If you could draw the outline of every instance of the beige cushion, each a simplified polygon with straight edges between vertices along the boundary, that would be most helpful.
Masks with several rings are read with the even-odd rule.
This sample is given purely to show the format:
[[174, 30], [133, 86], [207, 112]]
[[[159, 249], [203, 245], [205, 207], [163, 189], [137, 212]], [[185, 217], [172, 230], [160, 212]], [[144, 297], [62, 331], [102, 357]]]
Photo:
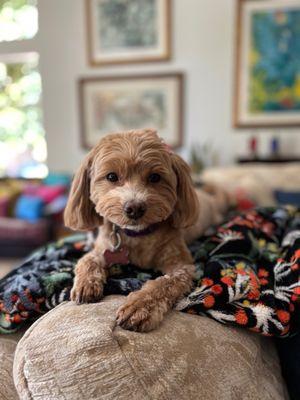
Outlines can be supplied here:
[[15, 400], [19, 399], [13, 381], [13, 366], [14, 354], [17, 344], [20, 335], [0, 335], [0, 400]]
[[255, 201], [259, 206], [267, 206], [276, 204], [273, 192], [276, 188], [289, 191], [300, 191], [300, 163], [296, 163], [287, 163], [283, 164], [279, 163], [263, 164], [264, 163], [247, 164], [243, 164], [235, 166], [225, 167], [218, 167], [205, 170], [201, 177], [205, 182], [212, 182], [234, 192], [237, 188], [241, 189]]
[[107, 297], [102, 303], [77, 306], [72, 303], [64, 303], [41, 318], [29, 329], [19, 343], [16, 352], [14, 367], [15, 384], [22, 400], [60, 400], [64, 399], [81, 400], [140, 400], [144, 399], [175, 400], [211, 399], [234, 400], [282, 400], [284, 395], [278, 360], [270, 339], [263, 338], [256, 334], [224, 326], [205, 317], [190, 315], [174, 311], [169, 314], [159, 329], [145, 334], [126, 331], [115, 326], [115, 311], [124, 300], [121, 296]]

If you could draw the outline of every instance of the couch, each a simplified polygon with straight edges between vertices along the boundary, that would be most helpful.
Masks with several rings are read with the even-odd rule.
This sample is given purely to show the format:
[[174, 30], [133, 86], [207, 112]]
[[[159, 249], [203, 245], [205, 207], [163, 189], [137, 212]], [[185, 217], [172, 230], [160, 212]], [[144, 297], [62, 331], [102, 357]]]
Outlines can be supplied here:
[[44, 180], [34, 179], [24, 179], [0, 178], [0, 257], [24, 257], [37, 248], [56, 238], [69, 233], [63, 226], [63, 220], [62, 215], [67, 199], [67, 193], [69, 189], [70, 177], [66, 175], [50, 173]]
[[[17, 399], [17, 392], [21, 400], [89, 400], [104, 399], [108, 400], [175, 399], [181, 400], [202, 399], [213, 400], [217, 399], [232, 400], [255, 399], [275, 400], [284, 399], [285, 391], [281, 376], [277, 355], [271, 340], [246, 331], [225, 327], [210, 319], [174, 311], [169, 314], [158, 330], [145, 334], [130, 332], [115, 326], [115, 311], [125, 299], [121, 296], [108, 296], [102, 303], [78, 306], [70, 302], [62, 304], [41, 318], [30, 327], [18, 343], [13, 367], [12, 355], [16, 345], [13, 340], [1, 338], [2, 364], [0, 387], [0, 399]], [[16, 388], [14, 393], [11, 375], [12, 371]]]
[[289, 163], [258, 163], [242, 164], [237, 166], [223, 167], [216, 167], [205, 170], [201, 177], [204, 182], [214, 183], [221, 186], [237, 195], [242, 194], [250, 198], [256, 206], [268, 206], [277, 204], [276, 191], [280, 190], [282, 191], [300, 193], [300, 162], [291, 162]]
[[[210, 400], [268, 400], [287, 399], [285, 387], [281, 374], [279, 362], [273, 341], [246, 330], [224, 326], [206, 317], [201, 317], [174, 311], [170, 312], [158, 330], [144, 334], [127, 331], [115, 326], [115, 311], [125, 299], [120, 296], [109, 296], [99, 303], [77, 306], [71, 302], [63, 303], [39, 319], [22, 335], [0, 336], [0, 399], [43, 400], [130, 400], [140, 399], [179, 400], [205, 399]], [[276, 170], [258, 166], [237, 167], [235, 172], [232, 168], [207, 171], [204, 175], [204, 179], [222, 182], [225, 186], [231, 184], [233, 173], [240, 175], [234, 177], [236, 188], [239, 184], [254, 194], [258, 200], [266, 189], [271, 197], [273, 190], [281, 186], [292, 185], [291, 180], [295, 179], [294, 187], [299, 184], [299, 165], [293, 165], [292, 169], [296, 168], [298, 172], [292, 176], [289, 169], [282, 165]], [[256, 183], [253, 187], [254, 178], [249, 181], [249, 176], [256, 177]], [[281, 173], [285, 176], [281, 181], [279, 177]]]

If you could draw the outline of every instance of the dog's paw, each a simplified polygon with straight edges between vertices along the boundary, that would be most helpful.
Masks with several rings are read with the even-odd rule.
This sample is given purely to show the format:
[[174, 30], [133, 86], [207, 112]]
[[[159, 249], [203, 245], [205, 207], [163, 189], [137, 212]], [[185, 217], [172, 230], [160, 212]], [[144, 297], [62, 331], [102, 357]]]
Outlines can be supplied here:
[[74, 301], [78, 304], [87, 303], [91, 303], [99, 301], [103, 296], [103, 283], [98, 279], [89, 278], [88, 282], [86, 281], [75, 280], [74, 285], [71, 291], [70, 297], [72, 301]]
[[158, 327], [168, 309], [166, 304], [163, 302], [159, 302], [148, 294], [147, 297], [141, 290], [130, 294], [123, 305], [117, 310], [117, 324], [123, 328], [129, 330], [141, 332], [147, 332], [153, 330]]

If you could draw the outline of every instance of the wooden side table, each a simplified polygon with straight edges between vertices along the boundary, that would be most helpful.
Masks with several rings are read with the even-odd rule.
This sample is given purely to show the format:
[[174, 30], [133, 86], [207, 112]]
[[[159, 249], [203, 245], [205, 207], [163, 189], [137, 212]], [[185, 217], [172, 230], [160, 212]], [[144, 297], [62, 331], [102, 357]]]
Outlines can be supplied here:
[[236, 160], [238, 164], [255, 163], [283, 163], [296, 162], [300, 162], [300, 158], [295, 156], [290, 156], [292, 157], [283, 156], [285, 157], [263, 157], [253, 158], [241, 157]]

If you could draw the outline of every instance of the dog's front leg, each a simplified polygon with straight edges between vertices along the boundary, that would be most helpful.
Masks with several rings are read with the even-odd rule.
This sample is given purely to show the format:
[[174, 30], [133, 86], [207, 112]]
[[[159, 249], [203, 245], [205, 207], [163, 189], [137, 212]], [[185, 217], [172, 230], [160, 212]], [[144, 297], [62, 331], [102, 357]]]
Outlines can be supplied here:
[[75, 270], [75, 277], [73, 287], [71, 293], [71, 300], [76, 301], [77, 304], [95, 302], [101, 299], [103, 294], [103, 286], [106, 281], [107, 273], [103, 256], [99, 251], [93, 250], [80, 259], [77, 264]]
[[117, 323], [125, 329], [143, 332], [146, 332], [155, 329], [163, 319], [165, 315], [182, 296], [191, 290], [195, 273], [195, 267], [191, 264], [184, 264], [181, 260], [174, 264], [174, 259], [171, 264], [167, 262], [164, 266], [160, 268], [165, 275], [154, 280], [148, 281], [139, 291], [129, 294], [124, 304], [117, 310]]

